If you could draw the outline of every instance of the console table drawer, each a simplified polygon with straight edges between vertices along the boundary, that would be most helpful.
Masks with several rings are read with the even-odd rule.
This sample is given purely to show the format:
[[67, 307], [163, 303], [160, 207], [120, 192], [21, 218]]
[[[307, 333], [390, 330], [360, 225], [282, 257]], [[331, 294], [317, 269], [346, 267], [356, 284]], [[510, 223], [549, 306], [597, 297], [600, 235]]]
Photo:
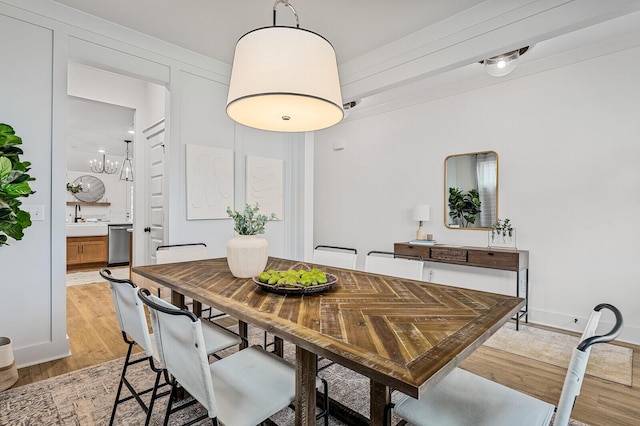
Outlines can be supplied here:
[[436, 260], [442, 260], [458, 262], [467, 262], [468, 258], [468, 251], [463, 249], [449, 248], [445, 248], [431, 247], [431, 254], [430, 258]]
[[501, 269], [515, 270], [519, 269], [519, 258], [520, 256], [518, 252], [488, 251], [487, 250], [477, 251], [471, 250], [468, 254], [468, 263], [470, 264], [481, 265], [485, 267], [491, 267]]

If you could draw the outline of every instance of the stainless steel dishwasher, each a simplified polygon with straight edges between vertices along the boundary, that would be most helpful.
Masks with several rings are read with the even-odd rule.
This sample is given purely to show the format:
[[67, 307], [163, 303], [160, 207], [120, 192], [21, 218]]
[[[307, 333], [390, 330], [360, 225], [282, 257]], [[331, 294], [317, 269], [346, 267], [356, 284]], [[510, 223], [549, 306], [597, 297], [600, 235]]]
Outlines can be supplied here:
[[108, 224], [108, 266], [121, 266], [129, 264], [130, 252], [130, 233], [126, 230], [132, 228], [133, 224]]

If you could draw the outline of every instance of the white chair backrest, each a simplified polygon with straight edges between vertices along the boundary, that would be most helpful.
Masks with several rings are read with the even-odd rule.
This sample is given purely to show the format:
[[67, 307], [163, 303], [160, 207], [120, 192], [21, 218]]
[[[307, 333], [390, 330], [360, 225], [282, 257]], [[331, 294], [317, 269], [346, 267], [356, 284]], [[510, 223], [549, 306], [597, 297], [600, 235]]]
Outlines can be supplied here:
[[106, 273], [102, 277], [107, 278], [109, 282], [116, 313], [119, 324], [120, 330], [124, 332], [140, 346], [144, 349], [147, 356], [153, 356], [153, 351], [143, 304], [139, 299], [137, 295], [138, 287], [132, 282], [128, 280], [121, 280], [109, 279]]
[[422, 261], [417, 259], [411, 259], [400, 257], [387, 257], [379, 255], [383, 253], [389, 255], [393, 255], [393, 253], [375, 252], [370, 252], [366, 257], [364, 271], [369, 272], [416, 280], [422, 280], [424, 266]]
[[147, 302], [153, 329], [157, 344], [159, 356], [165, 367], [169, 371], [185, 390], [206, 408], [210, 417], [217, 417], [218, 408], [216, 402], [202, 328], [201, 321], [190, 312], [179, 310], [173, 305], [151, 294], [142, 294], [139, 298], [144, 298], [174, 313], [168, 313], [158, 309]]
[[[593, 310], [577, 347], [573, 349], [572, 357], [568, 368], [560, 398], [557, 408], [554, 423], [557, 426], [564, 426], [568, 425], [571, 413], [576, 398], [580, 393], [581, 388], [591, 349], [592, 344], [612, 341], [621, 333], [623, 324], [622, 316], [619, 310], [612, 305], [604, 304], [599, 304]], [[612, 311], [616, 317], [616, 323], [611, 331], [605, 335], [594, 337], [601, 317], [603, 307]]]
[[356, 269], [357, 253], [355, 249], [336, 247], [318, 246], [314, 249], [313, 258], [313, 263], [347, 269]]
[[156, 252], [156, 263], [161, 264], [179, 262], [205, 259], [209, 257], [207, 247], [201, 244], [192, 244], [190, 245], [181, 245], [160, 247]]

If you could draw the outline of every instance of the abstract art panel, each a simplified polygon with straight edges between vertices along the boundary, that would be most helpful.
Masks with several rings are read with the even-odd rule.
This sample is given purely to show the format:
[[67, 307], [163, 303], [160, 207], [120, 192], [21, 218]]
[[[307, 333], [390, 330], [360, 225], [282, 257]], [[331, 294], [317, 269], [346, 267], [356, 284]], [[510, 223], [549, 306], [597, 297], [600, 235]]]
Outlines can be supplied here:
[[234, 152], [231, 150], [199, 145], [186, 145], [187, 220], [210, 219], [224, 219], [228, 218], [226, 211], [227, 206], [234, 207]]
[[258, 203], [260, 207], [260, 213], [268, 215], [274, 213], [280, 221], [283, 219], [283, 160], [251, 156], [247, 156], [246, 165], [246, 203], [251, 204]]

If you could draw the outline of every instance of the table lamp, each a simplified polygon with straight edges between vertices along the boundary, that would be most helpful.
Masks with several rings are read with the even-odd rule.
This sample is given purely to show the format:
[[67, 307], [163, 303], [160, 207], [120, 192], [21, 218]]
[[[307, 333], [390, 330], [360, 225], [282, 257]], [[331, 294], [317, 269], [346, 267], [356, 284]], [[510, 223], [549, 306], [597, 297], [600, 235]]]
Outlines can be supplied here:
[[419, 221], [419, 225], [418, 229], [416, 233], [416, 240], [427, 240], [427, 236], [425, 233], [423, 226], [423, 221], [429, 221], [430, 215], [429, 205], [415, 205], [412, 212], [412, 217], [414, 221]]

